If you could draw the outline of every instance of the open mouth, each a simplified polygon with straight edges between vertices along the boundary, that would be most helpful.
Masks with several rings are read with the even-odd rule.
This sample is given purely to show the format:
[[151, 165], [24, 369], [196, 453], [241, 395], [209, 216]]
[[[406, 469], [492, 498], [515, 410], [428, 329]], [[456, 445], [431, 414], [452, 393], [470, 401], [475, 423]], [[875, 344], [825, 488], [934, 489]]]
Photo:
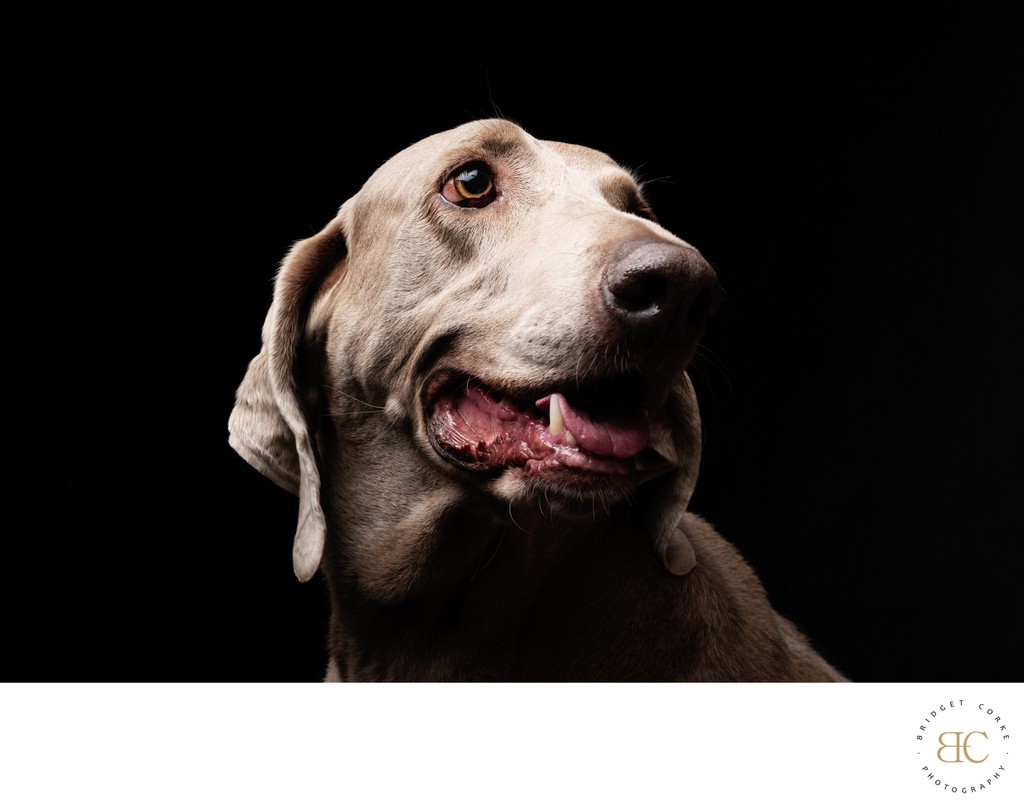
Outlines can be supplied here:
[[496, 389], [473, 377], [442, 372], [426, 387], [427, 429], [435, 451], [450, 462], [473, 471], [484, 472], [519, 466], [527, 476], [556, 476], [629, 475], [637, 469], [636, 459], [647, 449], [652, 429], [650, 417], [642, 404], [643, 388], [639, 379], [622, 378], [593, 385], [515, 395]]

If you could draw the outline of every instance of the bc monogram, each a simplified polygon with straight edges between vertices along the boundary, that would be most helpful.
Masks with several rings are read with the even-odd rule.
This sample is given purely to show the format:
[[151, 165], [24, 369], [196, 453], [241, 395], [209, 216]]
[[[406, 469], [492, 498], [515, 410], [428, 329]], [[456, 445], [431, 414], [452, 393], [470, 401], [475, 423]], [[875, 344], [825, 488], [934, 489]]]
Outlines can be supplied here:
[[[972, 702], [965, 704], [965, 700], [952, 700], [940, 705], [925, 718], [916, 738], [935, 753], [919, 750], [928, 756], [921, 759], [922, 763], [931, 756], [931, 765], [924, 765], [920, 770], [927, 780], [940, 790], [963, 794], [985, 792], [1005, 776], [1008, 750], [1006, 743], [1011, 737], [1006, 723], [998, 711], [983, 703], [977, 703], [977, 713]], [[988, 724], [987, 729], [978, 729], [978, 724]], [[976, 764], [965, 767], [954, 764]], [[930, 736], [932, 743], [926, 741]]]
[[[945, 731], [938, 736], [939, 746], [937, 753], [938, 759], [945, 763], [960, 763], [967, 762], [976, 764], [984, 762], [988, 757], [987, 753], [982, 757], [973, 757], [969, 751], [973, 745], [972, 738], [979, 735], [988, 740], [987, 732], [975, 730], [969, 732], [957, 731]], [[946, 749], [955, 749], [955, 755], [952, 759], [943, 755]], [[948, 736], [952, 736], [956, 739], [952, 744], [945, 741]]]

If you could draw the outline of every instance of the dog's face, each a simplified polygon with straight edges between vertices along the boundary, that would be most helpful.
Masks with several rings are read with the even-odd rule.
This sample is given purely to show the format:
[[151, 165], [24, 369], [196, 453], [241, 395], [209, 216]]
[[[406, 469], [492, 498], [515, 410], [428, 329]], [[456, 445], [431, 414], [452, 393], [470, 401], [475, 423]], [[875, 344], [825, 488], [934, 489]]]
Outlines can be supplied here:
[[[669, 470], [674, 482], [659, 489], [686, 504], [693, 489], [699, 452], [699, 423], [692, 389], [684, 373], [719, 294], [715, 273], [692, 247], [657, 224], [634, 177], [604, 154], [578, 146], [537, 140], [508, 121], [474, 122], [416, 143], [383, 164], [320, 234], [295, 246], [282, 267], [264, 334], [270, 393], [298, 447], [298, 461], [288, 456], [287, 436], [238, 439], [232, 444], [260, 469], [288, 488], [320, 487], [314, 440], [317, 418], [329, 418], [351, 455], [372, 466], [370, 455], [386, 443], [389, 456], [404, 450], [420, 476], [437, 476], [502, 503], [540, 503], [555, 513], [591, 512], [615, 504]], [[250, 430], [234, 415], [233, 437]], [[263, 465], [251, 458], [257, 441]]]
[[349, 251], [349, 266], [324, 304], [330, 324], [327, 353], [332, 384], [370, 402], [387, 402], [391, 413], [411, 423], [420, 450], [505, 498], [544, 496], [548, 501], [614, 499], [632, 489], [637, 459], [648, 447], [651, 432], [665, 429], [664, 402], [692, 356], [714, 296], [714, 274], [693, 249], [655, 223], [634, 179], [605, 155], [585, 148], [536, 140], [506, 121], [476, 123], [419, 142], [387, 162], [342, 209], [341, 220]]

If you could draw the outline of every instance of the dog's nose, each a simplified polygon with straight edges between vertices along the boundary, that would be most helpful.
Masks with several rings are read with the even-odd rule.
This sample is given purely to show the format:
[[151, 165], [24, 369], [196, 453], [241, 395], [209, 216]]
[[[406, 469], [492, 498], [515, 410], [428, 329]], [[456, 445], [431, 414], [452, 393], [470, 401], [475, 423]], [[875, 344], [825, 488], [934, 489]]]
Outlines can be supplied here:
[[644, 240], [625, 243], [616, 253], [604, 277], [603, 291], [605, 306], [612, 317], [631, 330], [659, 336], [670, 326], [687, 334], [700, 330], [719, 305], [721, 294], [716, 273], [695, 249], [658, 240]]

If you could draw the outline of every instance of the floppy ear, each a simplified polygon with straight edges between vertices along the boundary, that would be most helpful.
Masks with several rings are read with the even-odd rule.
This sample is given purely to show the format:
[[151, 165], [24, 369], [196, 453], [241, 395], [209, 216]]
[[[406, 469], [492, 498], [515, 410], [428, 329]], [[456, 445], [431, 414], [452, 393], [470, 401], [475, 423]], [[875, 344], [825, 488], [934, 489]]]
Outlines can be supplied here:
[[701, 426], [696, 395], [688, 376], [685, 372], [674, 387], [666, 405], [668, 409], [670, 428], [664, 432], [652, 434], [651, 446], [666, 462], [667, 472], [651, 478], [643, 487], [646, 527], [653, 539], [656, 552], [667, 569], [674, 574], [683, 575], [691, 571], [696, 563], [694, 549], [680, 526], [696, 484], [701, 456]]
[[293, 565], [296, 576], [303, 582], [313, 577], [320, 563], [326, 532], [325, 520], [320, 502], [320, 474], [309, 414], [304, 412], [297, 373], [301, 351], [312, 337], [307, 331], [310, 309], [326, 277], [345, 259], [346, 247], [339, 216], [317, 235], [295, 244], [284, 260], [275, 280], [273, 300], [263, 327], [263, 344], [260, 352], [251, 362], [236, 395], [236, 402], [229, 419], [229, 445], [247, 462], [278, 485], [299, 496], [298, 524], [293, 546]]

